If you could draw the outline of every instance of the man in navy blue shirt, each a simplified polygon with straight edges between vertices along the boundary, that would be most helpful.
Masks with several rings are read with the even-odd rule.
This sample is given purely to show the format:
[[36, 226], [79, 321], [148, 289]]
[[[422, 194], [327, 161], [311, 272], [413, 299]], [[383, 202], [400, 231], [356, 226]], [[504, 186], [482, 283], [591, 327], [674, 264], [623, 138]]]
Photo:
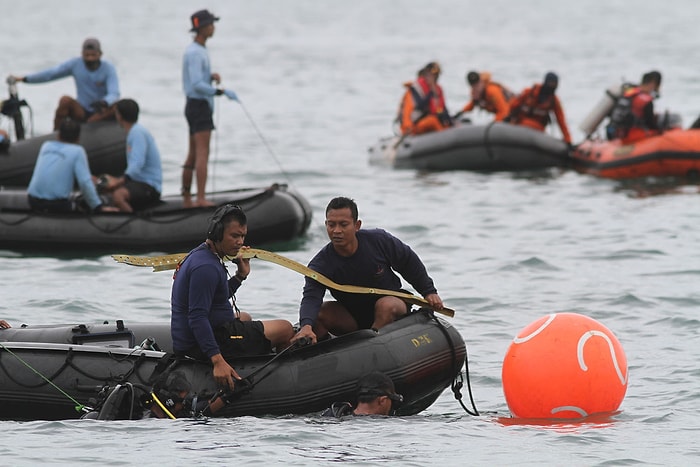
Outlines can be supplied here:
[[210, 360], [213, 366], [213, 378], [223, 387], [233, 390], [235, 380], [242, 379], [227, 361], [243, 355], [256, 355], [269, 353], [274, 346], [278, 352], [287, 347], [294, 334], [291, 322], [283, 320], [252, 321], [248, 313], [242, 313], [229, 301], [250, 273], [250, 259], [238, 259], [233, 262], [237, 265], [237, 272], [231, 277], [224, 263], [224, 257], [236, 256], [243, 246], [247, 230], [247, 222], [245, 214], [239, 206], [223, 205], [215, 211], [209, 225], [206, 241], [190, 252], [188, 256], [179, 264], [175, 273], [171, 301], [171, 333], [174, 352], [178, 355]]
[[[400, 240], [382, 229], [370, 229], [360, 230], [361, 224], [356, 203], [350, 198], [338, 197], [331, 200], [326, 209], [326, 230], [331, 241], [309, 262], [309, 268], [322, 274], [338, 284], [402, 291], [401, 280], [394, 271], [398, 272], [407, 281], [426, 299], [432, 308], [439, 310], [443, 307], [442, 301], [421, 260], [411, 248]], [[380, 296], [373, 294], [354, 294], [330, 290], [331, 295], [337, 300], [323, 302], [327, 287], [312, 279], [306, 277], [300, 309], [300, 329], [293, 341], [306, 337], [313, 342], [326, 337], [329, 332], [335, 335], [341, 335], [360, 329], [378, 329], [408, 313], [409, 305], [399, 298], [392, 296]]]

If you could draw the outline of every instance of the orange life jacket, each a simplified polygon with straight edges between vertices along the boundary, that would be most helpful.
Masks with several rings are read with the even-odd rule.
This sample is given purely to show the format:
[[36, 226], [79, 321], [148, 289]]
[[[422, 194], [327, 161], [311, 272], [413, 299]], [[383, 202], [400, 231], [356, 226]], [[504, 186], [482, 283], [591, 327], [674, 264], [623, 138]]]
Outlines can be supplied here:
[[539, 101], [542, 85], [536, 84], [532, 87], [527, 89], [516, 99], [511, 103], [511, 114], [515, 119], [514, 123], [518, 124], [521, 119], [526, 118], [535, 120], [544, 127], [551, 122], [550, 112], [555, 110], [555, 94], [548, 96], [543, 100]]
[[516, 98], [511, 103], [511, 123], [528, 127], [540, 131], [544, 131], [546, 127], [551, 121], [551, 116], [550, 111], [554, 113], [563, 136], [564, 142], [571, 143], [571, 138], [561, 105], [555, 94], [548, 96], [540, 102], [539, 99], [542, 87], [542, 84], [535, 84], [531, 88], [527, 88]]
[[644, 110], [649, 103], [653, 101], [653, 97], [650, 94], [643, 91], [638, 87], [632, 87], [624, 92], [622, 96], [618, 99], [613, 109], [610, 114], [610, 123], [608, 126], [608, 131], [609, 137], [620, 138], [627, 143], [642, 139], [647, 136], [658, 134], [659, 132], [657, 128], [651, 128], [649, 124], [645, 120]]
[[415, 130], [422, 120], [428, 120], [419, 126], [426, 131], [437, 131], [443, 129], [452, 125], [451, 118], [446, 108], [443, 92], [441, 86], [436, 85], [437, 93], [432, 92], [423, 78], [419, 78], [416, 82], [403, 84], [407, 88], [402, 98], [395, 121], [399, 123], [402, 135], [410, 132], [418, 134]]
[[509, 89], [497, 82], [491, 81], [485, 85], [483, 90], [480, 94], [475, 100], [475, 104], [481, 108], [490, 112], [495, 113], [497, 112], [491, 101], [486, 99], [487, 89], [490, 85], [492, 87], [496, 86], [506, 102], [508, 103], [513, 99], [514, 95]]

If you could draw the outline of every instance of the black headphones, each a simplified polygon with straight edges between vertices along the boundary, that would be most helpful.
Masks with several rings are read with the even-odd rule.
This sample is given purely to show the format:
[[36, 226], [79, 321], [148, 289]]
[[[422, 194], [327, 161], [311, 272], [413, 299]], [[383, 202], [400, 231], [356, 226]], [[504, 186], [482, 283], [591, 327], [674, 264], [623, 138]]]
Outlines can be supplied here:
[[240, 206], [229, 204], [218, 207], [210, 219], [209, 225], [207, 231], [207, 238], [215, 242], [219, 242], [223, 240], [224, 224], [223, 226], [222, 220], [230, 213], [238, 211], [243, 218], [245, 216]]

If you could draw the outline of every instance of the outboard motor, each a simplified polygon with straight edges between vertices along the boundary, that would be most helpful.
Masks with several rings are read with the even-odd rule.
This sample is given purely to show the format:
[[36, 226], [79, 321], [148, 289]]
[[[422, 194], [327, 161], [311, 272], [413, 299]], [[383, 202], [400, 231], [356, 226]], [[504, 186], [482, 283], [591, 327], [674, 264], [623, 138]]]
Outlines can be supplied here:
[[17, 141], [25, 139], [25, 128], [23, 116], [21, 111], [21, 107], [28, 107], [28, 103], [24, 100], [19, 100], [15, 77], [9, 76], [6, 80], [9, 90], [9, 97], [7, 100], [0, 102], [0, 112], [13, 120]]
[[657, 116], [659, 126], [662, 130], [666, 130], [682, 128], [682, 118], [680, 114], [676, 113], [671, 113], [667, 111], [666, 112]]

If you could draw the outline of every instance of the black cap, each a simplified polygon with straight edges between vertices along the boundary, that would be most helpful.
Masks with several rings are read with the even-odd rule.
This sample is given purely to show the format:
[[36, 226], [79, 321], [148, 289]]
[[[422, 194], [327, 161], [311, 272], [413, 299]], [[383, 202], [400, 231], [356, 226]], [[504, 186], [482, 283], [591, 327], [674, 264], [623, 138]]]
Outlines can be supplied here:
[[196, 32], [202, 27], [206, 26], [215, 22], [219, 20], [220, 18], [213, 15], [212, 13], [205, 9], [206, 10], [200, 10], [191, 15], [191, 19], [192, 27], [190, 32]]
[[401, 403], [403, 400], [403, 396], [395, 392], [395, 388], [393, 382], [389, 376], [377, 371], [375, 371], [364, 376], [358, 381], [357, 392], [358, 400], [367, 402], [375, 399], [381, 396], [388, 396], [392, 401]]
[[468, 84], [473, 85], [479, 82], [480, 80], [480, 76], [478, 72], [474, 71], [469, 71], [466, 77]]
[[544, 83], [549, 85], [550, 87], [554, 87], [556, 88], [558, 84], [558, 75], [553, 72], [549, 72], [545, 74]]
[[662, 74], [658, 71], [654, 70], [644, 74], [642, 78], [642, 84], [647, 84], [645, 83], [653, 82], [659, 85], [661, 84]]

